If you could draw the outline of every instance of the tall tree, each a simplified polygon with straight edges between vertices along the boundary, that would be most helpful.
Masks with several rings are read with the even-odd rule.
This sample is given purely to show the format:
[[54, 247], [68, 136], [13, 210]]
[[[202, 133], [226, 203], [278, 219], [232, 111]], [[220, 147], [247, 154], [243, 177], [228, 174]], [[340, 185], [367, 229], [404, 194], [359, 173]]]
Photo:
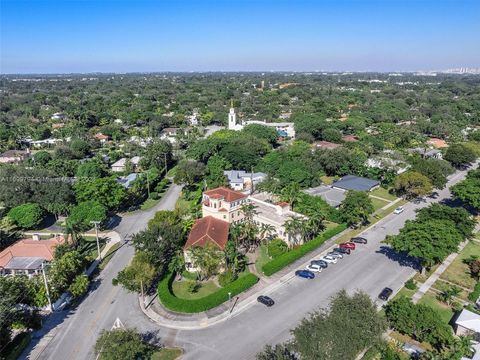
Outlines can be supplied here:
[[394, 181], [394, 187], [397, 192], [402, 195], [405, 195], [407, 199], [412, 199], [418, 197], [424, 196], [431, 192], [433, 188], [430, 180], [426, 176], [419, 173], [415, 171], [407, 171], [397, 176]]
[[148, 343], [144, 342], [140, 334], [134, 329], [126, 329], [121, 328], [108, 331], [103, 330], [96, 342], [95, 347], [95, 352], [97, 355], [99, 360], [111, 360], [130, 359], [132, 360], [149, 359], [154, 351], [154, 347]]
[[382, 334], [386, 327], [385, 321], [378, 314], [376, 306], [365, 293], [356, 293], [350, 297], [345, 291], [341, 291], [332, 298], [329, 309], [321, 309], [303, 320], [292, 332], [294, 338], [291, 347], [293, 351], [299, 355], [301, 359], [306, 360], [326, 359], [337, 360], [354, 359], [360, 351], [375, 344], [379, 344], [382, 340]]
[[468, 147], [462, 144], [454, 144], [447, 148], [444, 159], [450, 162], [452, 166], [457, 167], [468, 164], [474, 161], [477, 157], [475, 153]]
[[358, 191], [348, 191], [346, 196], [344, 200], [341, 205], [341, 210], [342, 216], [349, 225], [354, 225], [360, 223], [364, 224], [368, 222], [368, 218], [374, 211], [374, 207], [372, 201], [366, 192]]
[[450, 221], [433, 219], [423, 222], [408, 221], [398, 235], [388, 236], [386, 240], [396, 251], [405, 252], [409, 255], [420, 259], [425, 267], [430, 267], [435, 264], [441, 262], [451, 253], [456, 251], [463, 238], [460, 232], [455, 228], [455, 224]]

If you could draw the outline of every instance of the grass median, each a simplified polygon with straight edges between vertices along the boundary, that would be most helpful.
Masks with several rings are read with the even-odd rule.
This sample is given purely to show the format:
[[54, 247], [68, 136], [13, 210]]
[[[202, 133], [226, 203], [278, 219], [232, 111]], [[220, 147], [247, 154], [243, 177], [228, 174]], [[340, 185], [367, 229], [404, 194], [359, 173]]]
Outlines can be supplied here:
[[160, 302], [168, 309], [176, 312], [187, 313], [196, 313], [206, 311], [220, 305], [242, 292], [248, 289], [257, 283], [259, 278], [253, 274], [249, 273], [241, 277], [217, 291], [199, 299], [183, 299], [176, 296], [171, 288], [176, 275], [169, 273], [159, 283], [157, 290]]
[[348, 226], [345, 224], [341, 224], [333, 228], [327, 230], [322, 233], [314, 239], [302, 245], [279, 256], [263, 265], [262, 270], [266, 276], [270, 276], [304, 256], [310, 252], [316, 249], [329, 239], [345, 230]]

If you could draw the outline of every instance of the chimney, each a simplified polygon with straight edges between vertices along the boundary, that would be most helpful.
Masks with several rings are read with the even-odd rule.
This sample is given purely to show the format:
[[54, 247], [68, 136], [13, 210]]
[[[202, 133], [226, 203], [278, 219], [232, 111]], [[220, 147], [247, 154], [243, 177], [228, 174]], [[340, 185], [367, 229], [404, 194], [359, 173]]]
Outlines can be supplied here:
[[36, 234], [32, 234], [32, 240], [37, 241], [41, 240], [40, 239], [40, 235], [35, 233]]

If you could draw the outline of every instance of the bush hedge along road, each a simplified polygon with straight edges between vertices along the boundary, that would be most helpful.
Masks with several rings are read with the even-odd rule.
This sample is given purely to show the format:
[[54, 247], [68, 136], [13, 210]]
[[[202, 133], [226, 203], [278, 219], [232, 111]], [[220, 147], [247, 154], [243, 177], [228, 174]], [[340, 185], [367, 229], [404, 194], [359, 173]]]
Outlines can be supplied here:
[[168, 309], [176, 312], [191, 313], [196, 313], [205, 311], [216, 307], [229, 300], [229, 292], [232, 298], [238, 294], [248, 289], [257, 283], [259, 278], [253, 274], [250, 273], [243, 276], [215, 292], [204, 297], [192, 300], [179, 298], [175, 296], [172, 290], [172, 284], [176, 275], [173, 273], [166, 275], [160, 282], [157, 290], [160, 301]]
[[343, 231], [347, 228], [347, 224], [341, 224], [333, 228], [328, 230], [324, 232], [318, 236], [314, 239], [298, 247], [279, 256], [263, 265], [262, 270], [266, 276], [270, 276], [275, 273], [292, 263], [299, 259], [308, 253], [314, 250], [324, 243], [327, 240]]

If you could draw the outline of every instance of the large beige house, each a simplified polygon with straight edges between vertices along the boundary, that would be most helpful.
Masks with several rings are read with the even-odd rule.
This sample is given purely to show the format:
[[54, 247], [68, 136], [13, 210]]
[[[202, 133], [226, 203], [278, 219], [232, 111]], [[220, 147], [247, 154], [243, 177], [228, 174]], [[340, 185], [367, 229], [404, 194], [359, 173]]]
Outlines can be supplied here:
[[197, 271], [191, 255], [191, 248], [196, 247], [203, 247], [209, 244], [214, 245], [219, 251], [223, 251], [228, 240], [228, 236], [230, 224], [235, 224], [244, 221], [245, 217], [242, 208], [243, 205], [250, 204], [254, 206], [253, 221], [259, 226], [266, 225], [270, 225], [272, 228], [271, 236], [277, 237], [283, 240], [290, 246], [303, 243], [303, 238], [294, 238], [285, 230], [285, 223], [293, 217], [298, 217], [305, 218], [305, 216], [291, 211], [289, 204], [284, 202], [278, 202], [267, 193], [262, 193], [250, 196], [234, 190], [224, 187], [220, 187], [211, 190], [205, 191], [202, 198], [202, 218], [197, 220], [193, 226], [188, 238], [187, 242], [184, 247], [184, 255], [187, 271]]
[[303, 239], [299, 237], [293, 237], [285, 230], [285, 223], [294, 217], [305, 218], [304, 215], [292, 211], [289, 204], [285, 202], [277, 202], [267, 193], [262, 193], [249, 196], [249, 201], [255, 208], [255, 213], [252, 220], [259, 226], [266, 225], [272, 226], [275, 230], [274, 236], [283, 240], [290, 246], [301, 244], [303, 243]]
[[255, 207], [254, 211], [253, 220], [257, 225], [271, 225], [275, 230], [275, 235], [283, 240], [290, 246], [303, 243], [303, 239], [294, 239], [286, 232], [285, 223], [293, 217], [305, 218], [306, 217], [291, 210], [288, 203], [276, 201], [272, 196], [267, 193], [262, 193], [249, 196], [240, 192], [221, 187], [203, 192], [202, 213], [202, 217], [212, 216], [218, 219], [234, 224], [243, 221], [244, 215], [241, 208], [246, 204], [251, 204]]
[[188, 271], [192, 272], [199, 271], [192, 258], [191, 249], [194, 247], [204, 247], [211, 243], [218, 251], [223, 252], [228, 241], [229, 223], [210, 216], [199, 219], [197, 219], [191, 230], [186, 243], [183, 249], [184, 251], [185, 266]]
[[248, 203], [248, 195], [230, 189], [225, 187], [220, 187], [215, 189], [209, 190], [203, 193], [202, 204], [202, 217], [210, 216], [231, 223], [237, 223], [242, 221], [244, 217], [241, 207]]

